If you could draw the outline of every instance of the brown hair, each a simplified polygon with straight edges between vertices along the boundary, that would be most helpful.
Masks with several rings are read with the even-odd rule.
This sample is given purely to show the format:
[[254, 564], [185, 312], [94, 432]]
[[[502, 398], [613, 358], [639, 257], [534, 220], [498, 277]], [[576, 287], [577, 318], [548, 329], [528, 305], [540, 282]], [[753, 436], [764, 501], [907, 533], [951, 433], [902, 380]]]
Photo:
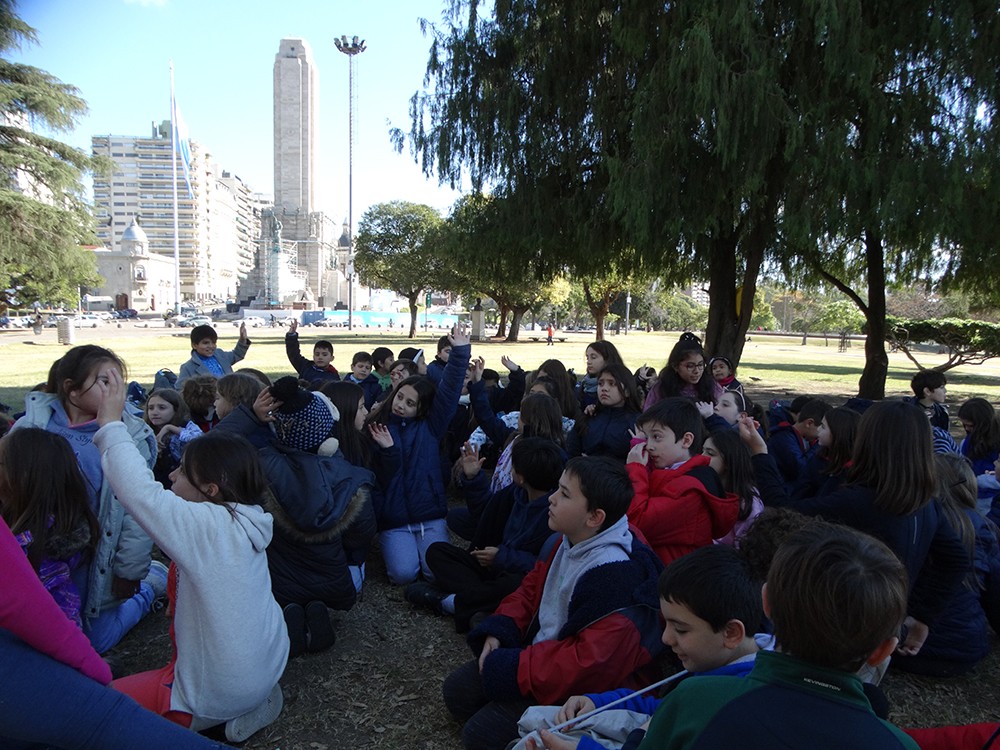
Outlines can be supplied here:
[[860, 420], [860, 415], [855, 411], [846, 407], [838, 407], [828, 410], [823, 417], [826, 421], [831, 434], [831, 444], [823, 449], [822, 455], [828, 461], [823, 473], [834, 475], [838, 474], [848, 466], [851, 460], [855, 441]]
[[915, 512], [931, 501], [935, 486], [930, 426], [922, 409], [909, 403], [900, 401], [875, 403], [860, 419], [848, 478], [849, 482], [867, 487], [874, 492], [874, 503], [877, 508], [892, 515], [905, 516]]
[[184, 475], [195, 485], [213, 483], [219, 487], [219, 494], [215, 498], [204, 497], [205, 501], [228, 507], [229, 503], [259, 505], [268, 489], [268, 483], [260, 463], [256, 449], [241, 435], [217, 431], [210, 431], [189, 442], [181, 458], [180, 468]]
[[908, 587], [906, 570], [894, 553], [883, 543], [868, 535], [844, 526], [817, 521], [790, 535], [777, 551], [767, 579], [767, 596], [777, 647], [801, 660], [823, 667], [855, 672], [884, 641], [897, 635], [906, 613]]
[[31, 532], [32, 542], [28, 548], [28, 559], [36, 571], [44, 557], [48, 557], [46, 548], [50, 538], [75, 538], [85, 533], [88, 537], [84, 545], [92, 553], [100, 536], [98, 521], [90, 507], [87, 482], [79, 467], [77, 459], [65, 438], [40, 428], [29, 428], [12, 430], [0, 442], [0, 509], [3, 517], [13, 533]]
[[183, 399], [192, 415], [198, 417], [206, 416], [214, 403], [217, 391], [217, 381], [215, 377], [210, 375], [203, 375], [190, 378], [184, 381], [181, 392]]
[[217, 382], [217, 393], [229, 402], [234, 408], [242, 404], [252, 410], [253, 405], [264, 386], [256, 376], [245, 372], [238, 372], [221, 377]]

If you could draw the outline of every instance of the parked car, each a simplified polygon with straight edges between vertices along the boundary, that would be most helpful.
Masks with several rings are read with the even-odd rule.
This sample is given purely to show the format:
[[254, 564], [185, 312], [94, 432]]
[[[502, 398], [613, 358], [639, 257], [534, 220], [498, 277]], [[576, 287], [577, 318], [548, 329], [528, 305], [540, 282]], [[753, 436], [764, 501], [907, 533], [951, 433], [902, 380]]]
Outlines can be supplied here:
[[97, 314], [89, 313], [85, 313], [72, 318], [73, 326], [79, 328], [97, 328], [103, 321]]
[[267, 323], [264, 318], [257, 316], [247, 316], [240, 320], [233, 321], [233, 326], [238, 327], [245, 324], [249, 328], [256, 328], [265, 326]]
[[194, 327], [202, 325], [212, 325], [212, 320], [208, 316], [202, 315], [196, 315], [176, 320], [175, 324], [179, 327]]
[[324, 318], [319, 318], [313, 321], [310, 325], [317, 327], [330, 327], [336, 325], [332, 319], [323, 317]]

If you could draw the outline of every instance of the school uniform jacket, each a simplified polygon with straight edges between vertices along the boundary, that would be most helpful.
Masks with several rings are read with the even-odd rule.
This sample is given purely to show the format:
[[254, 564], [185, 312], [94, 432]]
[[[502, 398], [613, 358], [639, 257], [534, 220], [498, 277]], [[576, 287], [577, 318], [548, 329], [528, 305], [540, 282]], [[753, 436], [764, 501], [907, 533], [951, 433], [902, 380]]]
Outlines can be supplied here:
[[789, 507], [805, 515], [820, 516], [827, 520], [842, 523], [880, 539], [891, 549], [906, 567], [910, 586], [908, 614], [932, 628], [971, 567], [972, 562], [953, 529], [940, 514], [936, 502], [929, 502], [915, 512], [907, 515], [893, 515], [876, 507], [874, 490], [859, 484], [844, 484], [831, 493], [796, 501], [791, 499], [770, 454], [762, 454], [751, 457], [758, 489], [765, 505]]
[[715, 750], [719, 748], [738, 748], [742, 750], [775, 750], [779, 748], [808, 748], [812, 750], [892, 750], [896, 749], [917, 750], [917, 744], [899, 729], [875, 715], [857, 677], [845, 671], [818, 667], [781, 652], [758, 652], [751, 674], [741, 680], [728, 677], [701, 677], [685, 681], [668, 695], [654, 715], [639, 750]]
[[640, 529], [659, 558], [666, 564], [729, 533], [738, 519], [740, 502], [737, 495], [724, 492], [716, 473], [709, 467], [710, 459], [703, 455], [696, 455], [675, 469], [652, 469], [640, 463], [627, 463], [626, 468], [633, 485], [634, 496], [627, 513], [630, 522]]
[[[439, 384], [428, 414], [423, 419], [404, 419], [390, 413], [388, 426], [394, 445], [398, 446], [401, 468], [375, 499], [378, 528], [382, 531], [412, 524], [444, 518], [447, 513], [447, 501], [440, 463], [440, 445], [456, 412], [467, 366], [471, 355], [471, 345], [453, 347], [442, 379]], [[391, 409], [392, 404], [386, 404], [383, 408]]]
[[[213, 356], [220, 365], [223, 371], [223, 376], [233, 373], [233, 365], [245, 357], [251, 343], [249, 339], [238, 341], [236, 345], [232, 351], [216, 350]], [[206, 375], [214, 375], [204, 364], [201, 358], [193, 348], [191, 358], [180, 367], [179, 374], [174, 386], [178, 391], [182, 388], [184, 381], [192, 377]]]
[[526, 697], [543, 704], [563, 703], [570, 695], [601, 690], [612, 684], [634, 688], [652, 681], [654, 669], [646, 669], [662, 649], [657, 584], [662, 565], [634, 528], [632, 534], [631, 552], [627, 560], [606, 563], [585, 571], [578, 581], [570, 599], [567, 619], [555, 639], [531, 643], [539, 628], [538, 615], [549, 568], [566, 539], [561, 539], [547, 559], [537, 563], [516, 591], [504, 599], [495, 612], [470, 633], [467, 641], [477, 658], [488, 635], [498, 638], [501, 647], [489, 653], [481, 673], [483, 689], [489, 700], [506, 700]]

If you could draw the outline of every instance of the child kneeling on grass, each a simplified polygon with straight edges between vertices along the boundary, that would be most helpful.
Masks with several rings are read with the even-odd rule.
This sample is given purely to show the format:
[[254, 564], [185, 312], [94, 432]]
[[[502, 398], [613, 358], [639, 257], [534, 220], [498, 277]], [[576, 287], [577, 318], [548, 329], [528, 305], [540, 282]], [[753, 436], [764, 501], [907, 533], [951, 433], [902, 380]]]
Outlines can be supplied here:
[[466, 748], [480, 750], [503, 748], [517, 736], [517, 720], [526, 708], [537, 703], [561, 703], [577, 692], [606, 690], [617, 685], [648, 685], [651, 674], [642, 672], [661, 650], [656, 581], [662, 566], [653, 551], [631, 532], [625, 512], [632, 497], [631, 485], [622, 463], [608, 457], [580, 457], [569, 460], [549, 503], [549, 527], [563, 536], [548, 559], [538, 563], [514, 592], [467, 637], [477, 657], [449, 675], [442, 686], [445, 703], [452, 715], [465, 723], [461, 737]]

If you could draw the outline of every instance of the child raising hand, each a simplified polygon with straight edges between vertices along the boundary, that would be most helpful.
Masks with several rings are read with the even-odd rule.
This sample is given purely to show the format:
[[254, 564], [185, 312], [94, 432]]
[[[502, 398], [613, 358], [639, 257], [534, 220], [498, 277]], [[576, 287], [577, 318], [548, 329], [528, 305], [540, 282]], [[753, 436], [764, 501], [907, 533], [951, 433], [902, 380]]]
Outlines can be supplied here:
[[106, 476], [119, 500], [171, 560], [168, 587], [175, 655], [164, 668], [119, 679], [112, 685], [147, 708], [196, 731], [225, 722], [227, 739], [240, 742], [278, 717], [283, 701], [278, 681], [287, 661], [289, 645], [281, 610], [273, 598], [265, 550], [272, 537], [272, 518], [258, 505], [267, 487], [255, 450], [243, 437], [211, 432], [188, 443], [178, 468], [172, 473], [173, 491], [164, 490], [154, 479], [121, 421], [126, 386], [118, 369], [109, 366], [105, 378], [98, 381], [104, 397], [96, 416], [100, 428], [94, 437]]

